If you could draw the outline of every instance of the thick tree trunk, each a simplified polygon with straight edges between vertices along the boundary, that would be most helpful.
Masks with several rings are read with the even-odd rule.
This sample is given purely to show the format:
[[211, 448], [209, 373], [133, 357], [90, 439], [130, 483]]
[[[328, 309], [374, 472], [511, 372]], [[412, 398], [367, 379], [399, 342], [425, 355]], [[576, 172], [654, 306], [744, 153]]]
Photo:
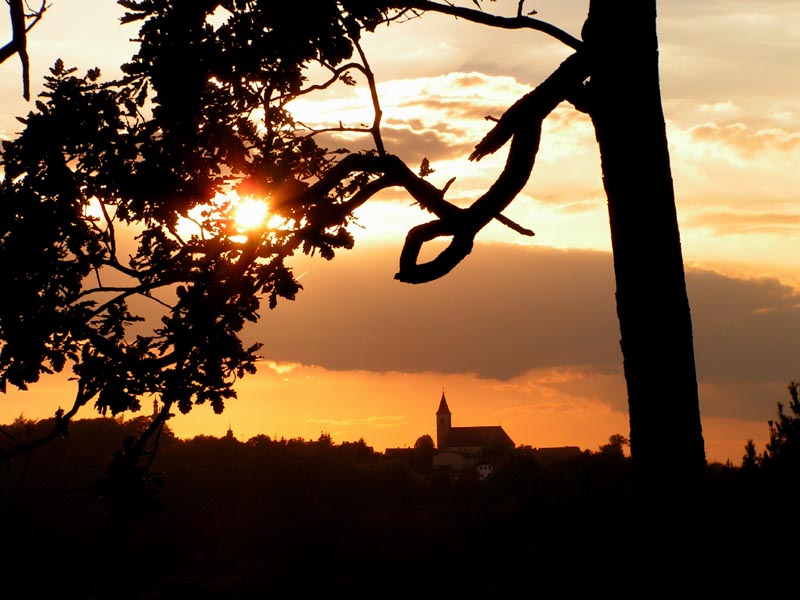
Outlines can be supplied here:
[[661, 493], [681, 490], [700, 480], [705, 467], [705, 455], [700, 418], [692, 332], [659, 81], [655, 0], [592, 0], [584, 35], [591, 62], [590, 109], [601, 154], [603, 178], [608, 201], [617, 291], [616, 295], [630, 416], [631, 453], [637, 481]]

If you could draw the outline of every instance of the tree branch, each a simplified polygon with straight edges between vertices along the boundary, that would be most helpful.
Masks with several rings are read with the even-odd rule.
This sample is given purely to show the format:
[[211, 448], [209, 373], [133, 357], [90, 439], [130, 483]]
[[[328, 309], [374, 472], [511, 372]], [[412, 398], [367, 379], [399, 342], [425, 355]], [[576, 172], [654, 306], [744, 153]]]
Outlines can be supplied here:
[[301, 121], [297, 121], [298, 126], [306, 128], [309, 132], [305, 135], [312, 137], [324, 133], [340, 132], [361, 133], [372, 133], [373, 129], [372, 127], [346, 127], [340, 124], [338, 127], [328, 127], [316, 129]]
[[514, 134], [520, 121], [530, 118], [532, 114], [546, 116], [563, 100], [572, 96], [589, 74], [589, 63], [584, 53], [576, 52], [565, 60], [549, 77], [532, 91], [521, 98], [510, 107], [476, 146], [469, 159], [476, 161], [502, 147]]
[[356, 36], [351, 36], [351, 40], [359, 55], [364, 67], [363, 71], [367, 79], [373, 106], [374, 116], [372, 127], [370, 129], [378, 154], [382, 157], [386, 156], [386, 152], [382, 138], [380, 128], [382, 116], [382, 111], [377, 91], [377, 87], [374, 75], [370, 67], [366, 56]]
[[507, 17], [497, 16], [474, 9], [435, 2], [428, 0], [397, 0], [397, 8], [408, 8], [423, 11], [436, 12], [462, 18], [469, 21], [498, 28], [509, 29], [532, 29], [546, 34], [576, 50], [580, 49], [584, 45], [581, 41], [568, 33], [549, 23], [541, 20], [525, 16]]
[[[588, 75], [588, 63], [582, 53], [577, 52], [562, 63], [550, 77], [511, 106], [497, 122], [493, 129], [479, 142], [469, 160], [476, 160], [495, 151], [511, 138], [511, 145], [504, 169], [494, 184], [469, 207], [449, 216], [413, 228], [407, 235], [400, 259], [399, 271], [394, 278], [407, 283], [424, 283], [443, 276], [448, 273], [471, 252], [476, 234], [494, 218], [498, 218], [501, 213], [522, 189], [529, 179], [538, 150], [543, 120]], [[419, 265], [417, 261], [423, 244], [436, 238], [449, 235], [454, 239], [434, 260]]]
[[[39, 22], [47, 7], [44, 0], [39, 10], [29, 15], [25, 14], [24, 0], [8, 0], [12, 30], [12, 40], [0, 49], [0, 64], [15, 54], [18, 54], [22, 65], [23, 93], [24, 100], [30, 100], [30, 85], [29, 62], [27, 51], [27, 32]], [[26, 20], [29, 16], [34, 20], [26, 27]]]
[[291, 100], [314, 91], [325, 90], [341, 78], [342, 74], [351, 69], [354, 69], [364, 73], [364, 66], [355, 62], [347, 63], [337, 68], [332, 67], [328, 65], [322, 65], [330, 70], [332, 74], [330, 78], [324, 82], [319, 84], [313, 84], [297, 92], [287, 95]]

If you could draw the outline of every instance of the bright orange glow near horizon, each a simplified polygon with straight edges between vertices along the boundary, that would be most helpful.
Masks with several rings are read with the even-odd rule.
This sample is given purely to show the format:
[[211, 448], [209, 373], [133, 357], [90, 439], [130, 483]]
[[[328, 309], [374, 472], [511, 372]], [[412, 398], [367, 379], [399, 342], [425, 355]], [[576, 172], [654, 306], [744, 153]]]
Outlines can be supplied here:
[[[209, 406], [200, 405], [169, 420], [169, 427], [179, 438], [188, 439], [198, 435], [224, 436], [229, 426], [240, 442], [261, 434], [274, 438], [315, 440], [323, 433], [330, 434], [334, 443], [351, 442], [361, 439], [381, 453], [387, 448], [412, 447], [417, 438], [426, 434], [435, 437], [435, 413], [443, 390], [453, 415], [454, 426], [501, 425], [518, 446], [546, 447], [572, 445], [594, 452], [614, 434], [628, 435], [628, 413], [611, 408], [601, 399], [607, 389], [623, 394], [624, 384], [620, 374], [589, 377], [557, 369], [534, 371], [505, 382], [458, 374], [345, 371], [331, 371], [315, 366], [262, 361], [256, 374], [243, 378], [237, 386], [239, 397], [227, 402], [224, 413], [215, 415]], [[767, 423], [731, 418], [704, 417], [703, 423], [708, 461], [740, 463], [746, 439], [753, 439], [758, 449], [764, 447], [768, 437]], [[47, 377], [37, 384], [35, 395], [14, 390], [7, 392], [8, 402], [0, 403], [0, 423], [11, 423], [15, 418], [42, 419], [52, 417], [55, 408], [69, 406], [72, 389], [67, 373]], [[150, 414], [152, 399], [143, 399], [141, 412], [121, 415], [125, 419]], [[99, 418], [98, 414], [87, 407], [76, 418]]]

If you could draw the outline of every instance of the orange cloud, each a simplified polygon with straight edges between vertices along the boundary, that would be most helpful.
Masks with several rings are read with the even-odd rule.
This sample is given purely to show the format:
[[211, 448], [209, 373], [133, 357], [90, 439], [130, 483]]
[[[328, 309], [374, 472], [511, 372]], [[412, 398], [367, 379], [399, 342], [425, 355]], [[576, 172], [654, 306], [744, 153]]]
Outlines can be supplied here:
[[779, 235], [797, 235], [800, 231], [800, 213], [752, 212], [714, 211], [716, 212], [701, 212], [693, 214], [686, 219], [686, 224], [691, 227], [703, 227], [708, 229], [715, 235], [737, 235], [756, 234]]
[[707, 123], [689, 129], [689, 134], [692, 140], [708, 147], [715, 146], [735, 152], [741, 158], [761, 160], [773, 160], [776, 155], [783, 155], [790, 154], [800, 151], [800, 133], [773, 128], [767, 129], [752, 129], [743, 123], [738, 123], [722, 126], [712, 123]]

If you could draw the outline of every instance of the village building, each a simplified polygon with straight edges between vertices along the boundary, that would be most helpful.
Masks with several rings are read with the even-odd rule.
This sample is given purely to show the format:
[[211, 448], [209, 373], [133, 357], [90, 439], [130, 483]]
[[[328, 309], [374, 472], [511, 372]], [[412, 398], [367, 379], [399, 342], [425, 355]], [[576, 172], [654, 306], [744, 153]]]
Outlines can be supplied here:
[[515, 444], [501, 426], [484, 426], [452, 427], [452, 415], [443, 391], [436, 415], [436, 436], [437, 452], [433, 458], [433, 467], [438, 468], [447, 468], [453, 471], [460, 471], [464, 469], [476, 469], [480, 478], [484, 479], [491, 474], [493, 459], [515, 448]]

